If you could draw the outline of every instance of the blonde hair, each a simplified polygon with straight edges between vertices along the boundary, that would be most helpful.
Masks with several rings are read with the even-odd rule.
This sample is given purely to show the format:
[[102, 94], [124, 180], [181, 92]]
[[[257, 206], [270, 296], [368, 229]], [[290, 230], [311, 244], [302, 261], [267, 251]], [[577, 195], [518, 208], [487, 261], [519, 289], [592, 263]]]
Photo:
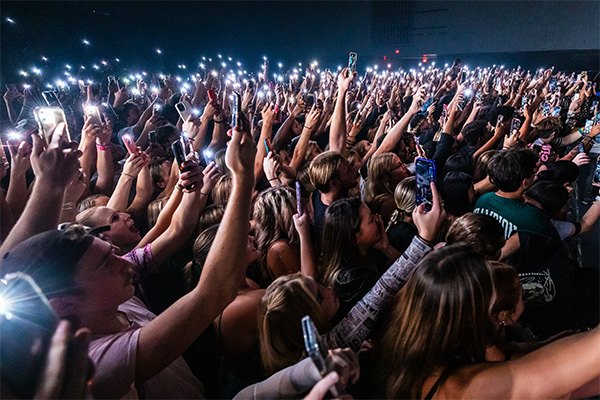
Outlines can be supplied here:
[[212, 192], [212, 196], [214, 204], [227, 203], [232, 190], [232, 179], [230, 174], [223, 174], [218, 180]]
[[369, 162], [368, 169], [368, 178], [365, 187], [364, 201], [369, 205], [374, 202], [376, 197], [383, 194], [393, 194], [393, 192], [389, 185], [388, 174], [393, 170], [396, 165], [396, 154], [389, 152], [373, 156]]
[[147, 227], [149, 231], [156, 223], [161, 212], [164, 208], [168, 201], [170, 197], [163, 197], [155, 200], [150, 203], [147, 208]]
[[296, 363], [303, 358], [304, 349], [301, 319], [308, 314], [321, 334], [327, 331], [329, 324], [320, 305], [308, 288], [306, 282], [308, 278], [299, 273], [277, 278], [267, 289], [262, 299], [259, 315], [259, 330], [261, 354], [261, 358], [266, 371], [271, 374]]
[[309, 174], [312, 185], [321, 192], [326, 193], [330, 190], [329, 184], [332, 178], [334, 178], [339, 169], [343, 159], [343, 157], [339, 152], [333, 151], [328, 151], [320, 154], [311, 161], [309, 170]]
[[416, 178], [412, 176], [404, 179], [396, 186], [394, 193], [394, 199], [397, 208], [391, 216], [386, 230], [388, 230], [399, 222], [400, 218], [402, 218], [407, 214], [411, 214], [416, 207]]
[[96, 213], [100, 206], [95, 206], [85, 210], [81, 212], [76, 215], [76, 223], [89, 227], [93, 229], [97, 227], [98, 224], [96, 220]]
[[293, 222], [293, 216], [296, 211], [295, 195], [292, 189], [285, 185], [275, 186], [262, 192], [258, 195], [254, 204], [253, 215], [253, 219], [255, 222], [255, 237], [257, 248], [261, 253], [264, 277], [268, 279], [273, 279], [275, 278], [266, 267], [266, 258], [269, 248], [276, 242], [280, 240], [286, 240], [291, 244], [295, 244], [299, 243], [299, 238]]

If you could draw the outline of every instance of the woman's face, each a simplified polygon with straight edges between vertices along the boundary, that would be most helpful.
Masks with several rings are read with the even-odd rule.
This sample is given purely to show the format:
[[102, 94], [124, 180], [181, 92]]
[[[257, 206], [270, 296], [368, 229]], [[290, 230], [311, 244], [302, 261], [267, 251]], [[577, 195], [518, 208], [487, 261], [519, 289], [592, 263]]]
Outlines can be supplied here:
[[397, 184], [410, 175], [407, 166], [400, 159], [397, 155], [394, 155], [394, 164], [393, 168], [389, 171], [389, 185], [392, 190], [396, 187]]
[[118, 247], [129, 247], [138, 243], [141, 239], [140, 233], [134, 225], [134, 222], [129, 214], [117, 211], [107, 207], [100, 207], [95, 214], [97, 227], [110, 225], [110, 230], [104, 232], [105, 237]]
[[332, 287], [326, 287], [318, 283], [311, 277], [307, 277], [305, 282], [309, 290], [314, 297], [320, 305], [324, 313], [327, 320], [331, 321], [339, 308], [339, 300], [336, 295]]
[[361, 203], [359, 211], [360, 225], [360, 229], [358, 233], [356, 233], [356, 239], [357, 245], [361, 245], [367, 247], [373, 246], [381, 240], [381, 234], [379, 229], [378, 220], [371, 212], [369, 208], [365, 203]]

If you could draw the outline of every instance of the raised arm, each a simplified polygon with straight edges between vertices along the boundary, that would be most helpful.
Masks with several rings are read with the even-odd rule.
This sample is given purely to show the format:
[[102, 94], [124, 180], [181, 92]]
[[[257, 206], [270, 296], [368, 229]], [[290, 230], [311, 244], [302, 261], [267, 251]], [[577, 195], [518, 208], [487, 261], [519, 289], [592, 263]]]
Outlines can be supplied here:
[[410, 108], [388, 133], [379, 147], [375, 152], [374, 155], [392, 151], [400, 140], [406, 131], [412, 116], [418, 111], [422, 104], [426, 89], [425, 87], [421, 87], [413, 98]]
[[113, 190], [114, 184], [114, 167], [110, 141], [112, 134], [112, 123], [108, 119], [98, 132], [96, 140], [97, 156], [97, 172], [98, 176], [94, 190], [94, 193], [101, 193], [110, 196]]
[[254, 185], [252, 169], [254, 160], [255, 146], [251, 138], [248, 120], [244, 120], [240, 130], [234, 129], [226, 154], [227, 165], [232, 172], [232, 192], [224, 215], [208, 255], [198, 285], [188, 294], [179, 300], [142, 329], [139, 335], [136, 365], [136, 382], [143, 382], [161, 371], [180, 355], [214, 320], [234, 298], [245, 273], [245, 261], [249, 224], [251, 196]]
[[8, 148], [11, 155], [10, 179], [6, 200], [10, 208], [13, 217], [18, 218], [23, 211], [27, 202], [29, 195], [27, 188], [26, 173], [30, 166], [31, 147], [27, 142], [23, 141], [14, 147], [9, 140]]
[[306, 152], [308, 148], [311, 135], [311, 132], [315, 131], [320, 123], [320, 119], [323, 111], [317, 107], [315, 102], [315, 104], [307, 115], [305, 123], [299, 140], [294, 150], [290, 166], [296, 170], [297, 170], [303, 165]]
[[127, 208], [130, 191], [133, 182], [143, 168], [148, 165], [149, 160], [149, 156], [144, 156], [142, 152], [140, 150], [135, 154], [129, 154], [123, 167], [123, 170], [120, 176], [114, 191], [111, 196], [106, 206], [117, 211], [125, 211]]
[[77, 175], [79, 168], [78, 156], [81, 152], [74, 150], [75, 145], [67, 142], [63, 139], [64, 123], [60, 123], [52, 136], [52, 141], [48, 149], [44, 150], [42, 140], [36, 135], [32, 136], [34, 145], [31, 160], [32, 166], [37, 179], [35, 183], [29, 200], [23, 213], [0, 248], [0, 258], [18, 244], [36, 234], [57, 228], [60, 216], [64, 193], [67, 186]]
[[298, 214], [293, 214], [293, 219], [294, 225], [299, 235], [300, 240], [301, 272], [303, 275], [312, 277], [315, 279], [319, 278], [317, 262], [316, 261], [316, 257], [312, 240], [310, 236], [310, 220], [308, 215], [305, 211], [302, 216], [298, 216]]
[[346, 155], [346, 94], [351, 83], [357, 75], [356, 71], [351, 74], [349, 74], [348, 68], [344, 68], [338, 75], [338, 93], [336, 102], [331, 121], [329, 146], [330, 144], [330, 150], [341, 152], [342, 155]]
[[264, 143], [265, 139], [271, 139], [272, 130], [272, 126], [276, 118], [276, 114], [272, 103], [267, 103], [262, 110], [262, 120], [263, 120], [260, 137], [256, 146], [256, 152], [254, 164], [254, 178], [257, 182], [262, 177], [263, 171], [263, 159], [266, 157], [267, 153]]

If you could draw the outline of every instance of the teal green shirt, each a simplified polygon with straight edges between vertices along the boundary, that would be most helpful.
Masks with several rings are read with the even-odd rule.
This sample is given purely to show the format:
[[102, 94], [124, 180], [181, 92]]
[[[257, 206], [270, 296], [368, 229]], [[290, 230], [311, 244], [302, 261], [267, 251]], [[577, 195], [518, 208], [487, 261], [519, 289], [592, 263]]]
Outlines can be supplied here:
[[486, 193], [477, 200], [475, 207], [474, 212], [491, 216], [498, 220], [504, 229], [505, 237], [507, 240], [515, 231], [526, 231], [550, 236], [557, 235], [556, 230], [544, 212], [536, 207], [520, 201], [499, 196], [494, 193]]

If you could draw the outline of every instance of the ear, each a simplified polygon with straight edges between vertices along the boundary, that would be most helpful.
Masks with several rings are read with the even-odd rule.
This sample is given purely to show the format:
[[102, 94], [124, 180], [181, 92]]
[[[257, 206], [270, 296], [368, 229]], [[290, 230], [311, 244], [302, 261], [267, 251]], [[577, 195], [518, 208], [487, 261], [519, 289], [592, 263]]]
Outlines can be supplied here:
[[159, 182], [156, 182], [155, 185], [159, 188], [164, 189], [166, 186], [166, 184], [164, 180], [163, 180]]
[[548, 141], [549, 141], [553, 140], [556, 136], [556, 131], [554, 132], [548, 137]]
[[502, 325], [503, 321], [505, 325], [508, 325], [512, 323], [512, 320], [510, 319], [511, 313], [507, 310], [501, 310], [496, 316], [496, 321], [498, 324]]

